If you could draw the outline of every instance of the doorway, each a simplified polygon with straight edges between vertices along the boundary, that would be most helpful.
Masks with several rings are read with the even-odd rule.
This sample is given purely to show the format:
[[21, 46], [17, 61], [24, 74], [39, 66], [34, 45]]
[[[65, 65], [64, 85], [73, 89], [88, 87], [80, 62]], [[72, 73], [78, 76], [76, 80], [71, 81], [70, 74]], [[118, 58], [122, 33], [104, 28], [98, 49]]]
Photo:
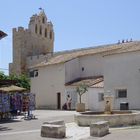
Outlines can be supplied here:
[[57, 109], [61, 109], [61, 93], [59, 91], [57, 94]]

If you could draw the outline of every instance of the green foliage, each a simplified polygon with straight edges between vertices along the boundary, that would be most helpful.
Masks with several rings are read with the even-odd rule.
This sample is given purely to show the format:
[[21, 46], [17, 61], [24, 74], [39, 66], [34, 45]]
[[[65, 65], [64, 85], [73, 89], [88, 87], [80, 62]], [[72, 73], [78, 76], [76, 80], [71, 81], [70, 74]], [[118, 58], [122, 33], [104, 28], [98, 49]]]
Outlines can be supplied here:
[[79, 97], [79, 102], [82, 103], [81, 100], [82, 95], [88, 91], [88, 86], [84, 84], [80, 84], [80, 85], [76, 87], [76, 92], [78, 93]]
[[26, 75], [22, 75], [18, 76], [14, 74], [15, 75], [6, 76], [8, 75], [6, 75], [2, 72], [0, 72], [0, 80], [15, 80], [16, 81], [16, 85], [20, 87], [26, 88], [26, 89], [30, 90], [30, 80]]
[[19, 76], [15, 75], [11, 75], [9, 76], [11, 80], [16, 80], [17, 81], [16, 85], [20, 87], [26, 88], [26, 89], [30, 90], [30, 79], [25, 75], [21, 75]]
[[0, 73], [0, 80], [7, 80], [8, 78], [7, 74], [6, 76], [1, 70]]

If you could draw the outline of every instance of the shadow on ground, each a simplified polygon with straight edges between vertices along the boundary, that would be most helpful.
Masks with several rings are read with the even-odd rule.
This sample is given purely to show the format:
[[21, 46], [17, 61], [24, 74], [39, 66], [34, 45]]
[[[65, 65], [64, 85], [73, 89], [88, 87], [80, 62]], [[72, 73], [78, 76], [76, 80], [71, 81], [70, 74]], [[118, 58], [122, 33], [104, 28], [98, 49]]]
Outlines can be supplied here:
[[8, 123], [12, 123], [21, 122], [21, 120], [0, 120], [0, 124]]
[[13, 130], [11, 128], [0, 126], [0, 131], [6, 131]]

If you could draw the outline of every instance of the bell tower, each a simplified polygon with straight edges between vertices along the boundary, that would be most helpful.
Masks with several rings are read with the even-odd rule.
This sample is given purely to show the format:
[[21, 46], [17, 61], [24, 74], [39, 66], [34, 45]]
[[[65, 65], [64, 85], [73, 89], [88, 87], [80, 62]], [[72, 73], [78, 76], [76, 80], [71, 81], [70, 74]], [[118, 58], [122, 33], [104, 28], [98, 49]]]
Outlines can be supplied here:
[[44, 41], [46, 45], [42, 48], [41, 46], [40, 50], [40, 53], [45, 53], [45, 54], [49, 53], [53, 53], [54, 47], [54, 35], [53, 26], [52, 22], [49, 21], [48, 23], [47, 17], [44, 11], [45, 10], [41, 10], [39, 14], [37, 16], [36, 14], [31, 17], [30, 20], [28, 27], [29, 31], [33, 34], [37, 36], [39, 38], [43, 38]]
[[47, 57], [52, 55], [54, 50], [54, 35], [53, 26], [52, 22], [48, 21], [47, 17], [43, 9], [38, 13], [40, 14], [36, 14], [31, 17], [28, 25], [28, 29], [24, 29], [23, 27], [18, 27], [18, 29], [14, 28], [13, 31], [13, 63], [10, 63], [9, 66], [9, 73], [12, 74], [16, 74], [18, 75], [23, 74], [27, 74], [28, 72], [28, 68], [33, 65], [40, 63], [42, 61]]

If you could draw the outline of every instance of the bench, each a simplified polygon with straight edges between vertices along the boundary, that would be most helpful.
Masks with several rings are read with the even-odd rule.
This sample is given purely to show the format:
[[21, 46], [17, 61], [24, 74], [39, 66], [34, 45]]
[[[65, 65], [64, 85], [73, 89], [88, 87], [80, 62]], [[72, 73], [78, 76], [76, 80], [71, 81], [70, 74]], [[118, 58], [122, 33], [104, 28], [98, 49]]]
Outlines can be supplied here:
[[101, 137], [106, 135], [109, 134], [109, 126], [108, 121], [99, 121], [101, 122], [91, 123], [90, 128], [90, 136]]
[[65, 124], [63, 120], [54, 120], [56, 121], [52, 121], [44, 122], [41, 128], [41, 135], [42, 137], [57, 138], [65, 138], [66, 136], [66, 129]]

